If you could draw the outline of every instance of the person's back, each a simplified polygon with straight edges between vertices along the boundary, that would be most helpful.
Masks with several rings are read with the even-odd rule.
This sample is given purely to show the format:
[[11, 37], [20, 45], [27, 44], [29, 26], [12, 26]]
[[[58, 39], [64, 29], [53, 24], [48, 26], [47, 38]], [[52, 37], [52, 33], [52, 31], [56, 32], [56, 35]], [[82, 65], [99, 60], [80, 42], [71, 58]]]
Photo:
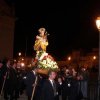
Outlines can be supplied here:
[[34, 85], [35, 77], [32, 71], [27, 73], [25, 82], [27, 95], [28, 96], [28, 100], [30, 100], [31, 96], [32, 96], [32, 92], [33, 86], [32, 87], [33, 83]]
[[35, 100], [39, 100], [39, 95], [40, 97], [39, 92], [40, 87], [39, 80], [39, 75], [37, 73], [37, 67], [34, 67], [32, 71], [28, 72], [26, 76], [25, 82], [27, 95], [28, 96], [28, 100], [31, 100], [31, 98]]

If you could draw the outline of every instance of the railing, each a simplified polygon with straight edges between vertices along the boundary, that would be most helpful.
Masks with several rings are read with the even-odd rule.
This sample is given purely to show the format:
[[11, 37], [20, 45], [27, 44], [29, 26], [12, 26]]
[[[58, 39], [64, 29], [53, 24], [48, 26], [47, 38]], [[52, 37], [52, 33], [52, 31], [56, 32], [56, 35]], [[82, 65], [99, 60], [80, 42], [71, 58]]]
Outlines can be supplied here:
[[100, 100], [100, 87], [99, 86], [100, 84], [97, 84], [100, 82], [96, 81], [91, 81], [90, 83], [89, 81], [88, 88], [88, 100]]

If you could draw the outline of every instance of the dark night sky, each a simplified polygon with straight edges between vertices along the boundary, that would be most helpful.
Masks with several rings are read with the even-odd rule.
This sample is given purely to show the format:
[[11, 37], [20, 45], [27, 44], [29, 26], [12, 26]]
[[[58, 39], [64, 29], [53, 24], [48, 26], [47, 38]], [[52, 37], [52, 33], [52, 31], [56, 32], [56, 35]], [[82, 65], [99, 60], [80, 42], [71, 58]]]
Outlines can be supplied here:
[[48, 38], [49, 42], [49, 46], [47, 48], [47, 52], [49, 52], [53, 56], [60, 59], [62, 58], [74, 49], [79, 49], [81, 48], [88, 51], [90, 49], [96, 47], [98, 47], [99, 35], [97, 28], [96, 30], [95, 21], [96, 17], [100, 15], [100, 0], [79, 0], [81, 1], [68, 0], [65, 2], [56, 2], [47, 0], [47, 1], [42, 0], [41, 2], [37, 0], [37, 2], [32, 2], [29, 0], [17, 0], [15, 4], [16, 21], [15, 24], [15, 34], [14, 49], [14, 53], [15, 57], [16, 55], [19, 51], [23, 51], [21, 52], [25, 53], [26, 45], [26, 38], [27, 40], [27, 54], [28, 56], [32, 56], [35, 55], [35, 51], [33, 50], [33, 46], [35, 41], [35, 37], [38, 33], [38, 29], [41, 27], [45, 27], [50, 35]]

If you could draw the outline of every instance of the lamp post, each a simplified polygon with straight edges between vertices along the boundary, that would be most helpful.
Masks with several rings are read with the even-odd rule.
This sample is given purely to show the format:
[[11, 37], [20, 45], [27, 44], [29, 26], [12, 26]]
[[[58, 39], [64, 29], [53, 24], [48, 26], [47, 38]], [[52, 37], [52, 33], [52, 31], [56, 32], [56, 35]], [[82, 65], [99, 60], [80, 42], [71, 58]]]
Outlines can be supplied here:
[[[96, 25], [99, 32], [99, 40], [100, 38], [100, 17], [97, 17], [96, 21]], [[100, 60], [99, 63], [99, 71], [98, 80], [100, 80]], [[100, 57], [100, 42], [99, 44], [99, 59]]]
[[21, 56], [21, 52], [19, 52], [18, 55]]
[[72, 60], [71, 56], [68, 56], [67, 59], [67, 63], [70, 67], [71, 62], [71, 58]]
[[97, 17], [96, 22], [97, 29], [98, 29], [100, 33], [100, 17]]
[[93, 56], [93, 60], [96, 60], [96, 56]]
[[[98, 82], [98, 100], [100, 100], [100, 60], [99, 62], [99, 69]], [[99, 32], [99, 40], [100, 38], [100, 17], [97, 17], [96, 21], [96, 25]], [[99, 44], [99, 60], [100, 58], [100, 42]]]
[[[98, 57], [94, 56], [92, 58], [92, 68], [95, 67], [95, 63], [97, 58]], [[98, 79], [99, 81], [99, 77], [98, 75]]]
[[20, 62], [21, 57], [22, 53], [20, 51], [18, 54], [18, 61]]
[[70, 55], [68, 58], [69, 62], [71, 59]]

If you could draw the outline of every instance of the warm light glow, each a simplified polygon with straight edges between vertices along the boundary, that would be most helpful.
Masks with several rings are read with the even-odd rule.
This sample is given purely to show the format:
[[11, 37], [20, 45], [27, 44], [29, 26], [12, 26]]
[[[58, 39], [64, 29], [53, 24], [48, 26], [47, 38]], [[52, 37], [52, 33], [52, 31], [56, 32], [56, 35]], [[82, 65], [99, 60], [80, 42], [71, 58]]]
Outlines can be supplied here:
[[93, 56], [94, 61], [96, 58], [96, 56]]
[[29, 64], [28, 67], [32, 67], [32, 64]]
[[71, 57], [68, 57], [69, 62], [71, 59]]
[[97, 17], [96, 21], [96, 25], [99, 31], [100, 31], [100, 17]]
[[16, 59], [13, 61], [16, 62]]
[[21, 63], [21, 66], [24, 67], [26, 65], [23, 63]]
[[18, 55], [21, 56], [21, 52], [19, 52]]
[[22, 60], [23, 61], [24, 61], [23, 57]]

